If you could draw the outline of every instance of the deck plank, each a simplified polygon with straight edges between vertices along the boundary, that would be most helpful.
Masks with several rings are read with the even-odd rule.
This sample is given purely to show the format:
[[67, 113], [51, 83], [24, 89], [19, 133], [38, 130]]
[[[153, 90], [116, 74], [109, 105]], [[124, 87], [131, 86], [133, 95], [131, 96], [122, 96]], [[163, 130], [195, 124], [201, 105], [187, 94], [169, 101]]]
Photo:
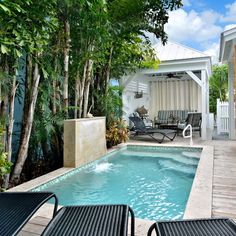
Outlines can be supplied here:
[[218, 145], [214, 145], [215, 149], [214, 156], [213, 188], [212, 205], [212, 216], [217, 217], [223, 217], [236, 218], [236, 154], [235, 156], [236, 150], [235, 146], [223, 147]]

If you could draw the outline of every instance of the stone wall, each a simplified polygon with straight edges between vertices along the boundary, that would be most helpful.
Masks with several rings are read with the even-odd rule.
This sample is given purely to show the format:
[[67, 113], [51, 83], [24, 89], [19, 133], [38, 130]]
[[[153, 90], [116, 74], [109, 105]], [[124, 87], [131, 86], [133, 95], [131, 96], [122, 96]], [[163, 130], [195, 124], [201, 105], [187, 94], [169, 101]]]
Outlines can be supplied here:
[[105, 130], [106, 132], [105, 123], [105, 117], [97, 117], [93, 118], [88, 118], [68, 120], [64, 120], [64, 167], [77, 167], [95, 160], [102, 156], [106, 154], [106, 147]]

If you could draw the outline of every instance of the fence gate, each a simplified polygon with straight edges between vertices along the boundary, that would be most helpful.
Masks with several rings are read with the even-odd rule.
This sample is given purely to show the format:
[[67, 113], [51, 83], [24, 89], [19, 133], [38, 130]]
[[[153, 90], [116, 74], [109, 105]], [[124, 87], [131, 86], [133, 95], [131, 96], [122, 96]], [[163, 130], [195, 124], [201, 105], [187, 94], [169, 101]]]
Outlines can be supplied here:
[[224, 133], [229, 133], [229, 103], [227, 102], [220, 102], [220, 99], [217, 99], [217, 134]]

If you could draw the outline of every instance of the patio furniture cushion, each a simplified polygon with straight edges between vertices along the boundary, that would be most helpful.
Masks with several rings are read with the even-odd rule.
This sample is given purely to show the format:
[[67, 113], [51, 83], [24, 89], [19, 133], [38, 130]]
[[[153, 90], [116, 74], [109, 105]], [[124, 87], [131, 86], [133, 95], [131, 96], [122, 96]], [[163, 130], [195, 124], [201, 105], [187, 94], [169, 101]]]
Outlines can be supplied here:
[[195, 220], [187, 220], [159, 222], [154, 223], [150, 228], [148, 232], [148, 236], [155, 235], [151, 232], [155, 229], [156, 233], [156, 235], [161, 236], [236, 236], [236, 224], [232, 221], [228, 219], [197, 219]]
[[160, 124], [171, 123], [173, 122], [172, 117], [175, 119], [175, 123], [180, 122], [184, 122], [186, 120], [188, 112], [190, 111], [186, 110], [159, 110], [158, 113], [156, 121], [156, 123]]
[[16, 235], [23, 227], [27, 222], [40, 207], [51, 198], [55, 198], [54, 215], [55, 215], [57, 208], [58, 201], [54, 193], [46, 192], [4, 192], [0, 194], [0, 235], [8, 236]]
[[107, 235], [116, 236], [126, 236], [128, 233], [128, 221], [129, 211], [131, 214], [131, 236], [134, 236], [134, 215], [132, 210], [129, 206], [125, 205], [85, 205], [83, 206], [69, 206], [61, 208], [58, 212], [55, 218], [51, 220], [51, 221], [44, 231], [42, 235], [51, 235], [64, 236], [68, 235], [79, 236], [109, 236]]

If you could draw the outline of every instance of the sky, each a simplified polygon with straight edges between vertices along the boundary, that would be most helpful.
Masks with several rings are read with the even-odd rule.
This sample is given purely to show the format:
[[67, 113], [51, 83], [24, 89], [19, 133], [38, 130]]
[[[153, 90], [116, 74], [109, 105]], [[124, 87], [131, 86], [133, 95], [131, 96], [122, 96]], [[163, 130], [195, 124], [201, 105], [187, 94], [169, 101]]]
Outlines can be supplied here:
[[218, 59], [220, 38], [220, 34], [225, 30], [229, 29], [236, 26], [236, 0], [183, 0], [184, 5], [182, 8], [169, 13], [169, 21], [165, 26], [165, 30], [167, 33], [170, 41], [177, 42], [203, 52], [213, 57], [213, 63], [216, 63]]

